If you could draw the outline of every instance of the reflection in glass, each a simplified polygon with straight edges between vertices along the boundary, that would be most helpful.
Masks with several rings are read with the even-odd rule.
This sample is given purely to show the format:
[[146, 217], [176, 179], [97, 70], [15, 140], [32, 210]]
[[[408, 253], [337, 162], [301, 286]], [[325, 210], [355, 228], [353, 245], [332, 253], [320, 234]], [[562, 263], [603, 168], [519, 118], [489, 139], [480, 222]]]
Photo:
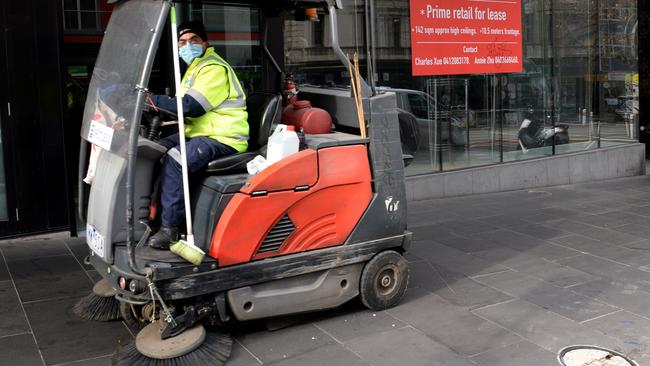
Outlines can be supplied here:
[[418, 77], [411, 76], [409, 0], [370, 2], [376, 25], [371, 35], [375, 78], [380, 90], [397, 93], [398, 107], [405, 113], [410, 113], [417, 122], [417, 148], [412, 165], [406, 168], [406, 175], [412, 175], [535, 158], [586, 150], [618, 144], [635, 142], [638, 123], [638, 85], [637, 2], [633, 0], [522, 0], [523, 73]]
[[224, 5], [205, 4], [201, 5], [193, 5], [192, 12], [193, 19], [203, 21], [209, 34], [209, 44], [215, 47], [215, 51], [232, 65], [247, 94], [261, 90], [262, 86], [262, 53], [260, 45], [260, 17], [258, 8], [246, 6]]

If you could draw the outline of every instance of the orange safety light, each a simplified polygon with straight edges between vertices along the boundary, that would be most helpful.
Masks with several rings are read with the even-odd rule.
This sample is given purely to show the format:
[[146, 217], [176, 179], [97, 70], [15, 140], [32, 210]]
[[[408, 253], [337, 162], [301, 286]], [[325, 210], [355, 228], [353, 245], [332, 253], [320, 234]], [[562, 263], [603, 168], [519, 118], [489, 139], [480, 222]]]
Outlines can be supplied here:
[[306, 8], [305, 10], [305, 14], [309, 21], [319, 21], [318, 15], [317, 12], [317, 8]]

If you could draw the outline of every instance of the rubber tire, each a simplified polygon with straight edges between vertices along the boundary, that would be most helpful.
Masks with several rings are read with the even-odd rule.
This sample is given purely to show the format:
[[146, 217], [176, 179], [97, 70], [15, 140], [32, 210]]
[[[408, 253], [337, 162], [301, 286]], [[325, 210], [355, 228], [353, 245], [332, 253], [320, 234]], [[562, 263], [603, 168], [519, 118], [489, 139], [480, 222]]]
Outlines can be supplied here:
[[[395, 251], [389, 250], [375, 255], [365, 266], [361, 274], [360, 287], [360, 298], [363, 304], [368, 308], [372, 310], [378, 311], [387, 309], [397, 305], [404, 295], [408, 286], [409, 274], [409, 266], [407, 261], [402, 255]], [[387, 276], [392, 278], [389, 288], [382, 292], [380, 281]]]

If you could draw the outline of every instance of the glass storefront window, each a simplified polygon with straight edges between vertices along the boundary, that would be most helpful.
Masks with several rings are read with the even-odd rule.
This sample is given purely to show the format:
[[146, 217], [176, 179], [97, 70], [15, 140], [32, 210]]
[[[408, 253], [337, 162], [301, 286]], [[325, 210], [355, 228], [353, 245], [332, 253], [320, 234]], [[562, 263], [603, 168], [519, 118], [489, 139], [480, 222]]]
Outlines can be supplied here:
[[523, 72], [518, 73], [435, 76], [412, 76], [410, 0], [369, 1], [370, 14], [374, 14], [370, 35], [374, 74], [378, 90], [397, 93], [399, 108], [417, 119], [416, 147], [414, 161], [406, 170], [407, 175], [412, 175], [535, 158], [592, 149], [616, 144], [636, 142], [638, 123], [638, 83], [637, 2], [633, 0], [521, 0], [523, 55]]
[[262, 65], [262, 56], [260, 44], [261, 35], [260, 30], [260, 18], [259, 9], [247, 6], [223, 5], [205, 5], [192, 7], [192, 19], [200, 20], [205, 24], [208, 35], [210, 45], [214, 46], [217, 53], [230, 63], [235, 71], [247, 94], [262, 89]]
[[[332, 49], [330, 15], [319, 9], [318, 21], [290, 20], [285, 20], [284, 27], [284, 38], [285, 72], [290, 75], [299, 85], [328, 86], [333, 87], [350, 88], [350, 76], [347, 68]], [[367, 72], [366, 64], [365, 35], [365, 2], [361, 0], [343, 0], [343, 9], [337, 12], [337, 17], [339, 44], [343, 53], [352, 59], [355, 52], [358, 54], [360, 70], [364, 78]]]

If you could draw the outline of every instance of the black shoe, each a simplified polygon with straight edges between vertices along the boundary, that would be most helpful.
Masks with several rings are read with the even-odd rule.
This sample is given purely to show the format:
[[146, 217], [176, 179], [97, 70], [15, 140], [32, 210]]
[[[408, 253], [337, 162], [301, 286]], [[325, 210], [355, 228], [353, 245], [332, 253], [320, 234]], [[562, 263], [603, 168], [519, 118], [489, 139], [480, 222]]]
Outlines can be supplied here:
[[178, 227], [161, 226], [158, 232], [151, 237], [148, 242], [148, 245], [153, 248], [163, 250], [168, 250], [171, 243], [178, 241]]

